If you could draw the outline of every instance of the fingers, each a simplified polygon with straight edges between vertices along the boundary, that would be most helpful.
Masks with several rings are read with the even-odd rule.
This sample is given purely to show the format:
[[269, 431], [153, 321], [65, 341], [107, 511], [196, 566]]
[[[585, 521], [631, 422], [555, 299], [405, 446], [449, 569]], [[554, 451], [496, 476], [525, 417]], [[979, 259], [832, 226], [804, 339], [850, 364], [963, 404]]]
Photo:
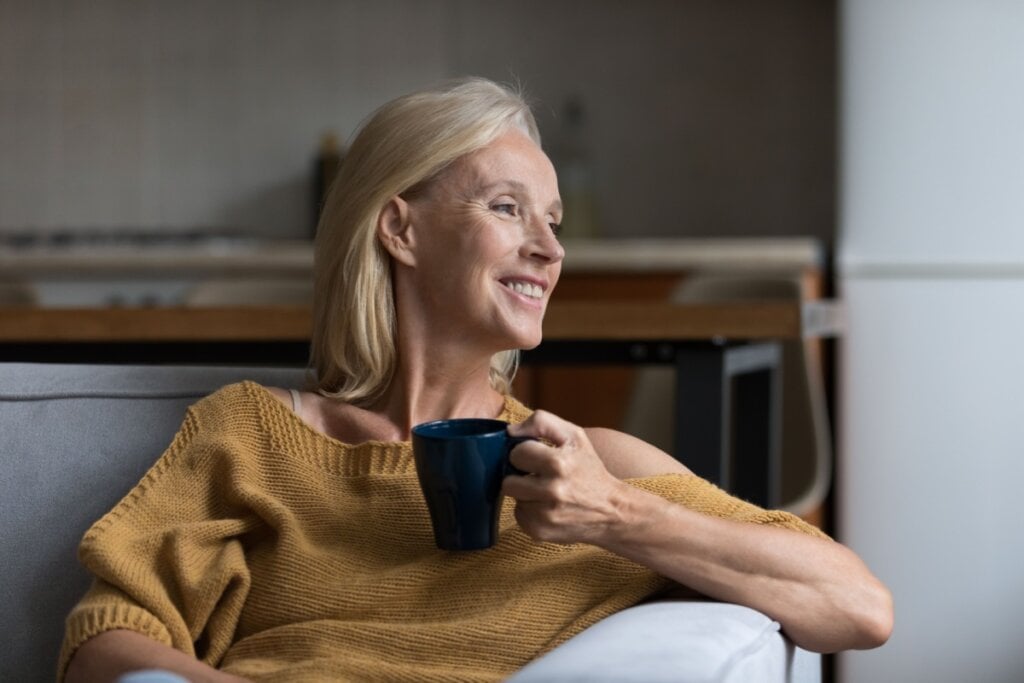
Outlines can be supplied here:
[[538, 410], [522, 423], [510, 425], [507, 432], [512, 436], [529, 436], [544, 440], [557, 447], [572, 445], [576, 438], [578, 432], [581, 431], [579, 427], [546, 411]]
[[539, 481], [538, 477], [529, 476], [509, 475], [504, 478], [501, 490], [503, 495], [516, 499], [518, 501], [535, 501], [544, 500], [549, 498], [546, 485]]
[[566, 536], [558, 525], [547, 520], [553, 508], [534, 503], [526, 504], [519, 502], [516, 506], [514, 514], [517, 523], [526, 534], [535, 540], [541, 542], [573, 542], [572, 538]]
[[536, 411], [532, 416], [522, 423], [510, 426], [508, 430], [510, 435], [520, 437], [532, 437], [539, 440], [526, 441], [514, 447], [510, 454], [510, 461], [513, 466], [528, 473], [551, 478], [570, 477], [582, 466], [588, 464], [596, 458], [583, 429], [546, 411]]
[[540, 441], [528, 441], [515, 446], [510, 453], [509, 460], [512, 465], [525, 473], [551, 477], [565, 474], [564, 467], [565, 454], [553, 447]]
[[531, 475], [505, 477], [502, 488], [504, 494], [516, 500], [516, 519], [521, 528], [529, 535], [537, 540], [567, 543], [598, 538], [615, 512], [611, 504], [614, 486], [622, 484], [609, 473], [592, 444], [585, 430], [550, 413], [538, 410], [528, 420], [507, 429], [512, 436], [540, 439], [522, 442], [514, 447], [510, 454], [510, 463]]

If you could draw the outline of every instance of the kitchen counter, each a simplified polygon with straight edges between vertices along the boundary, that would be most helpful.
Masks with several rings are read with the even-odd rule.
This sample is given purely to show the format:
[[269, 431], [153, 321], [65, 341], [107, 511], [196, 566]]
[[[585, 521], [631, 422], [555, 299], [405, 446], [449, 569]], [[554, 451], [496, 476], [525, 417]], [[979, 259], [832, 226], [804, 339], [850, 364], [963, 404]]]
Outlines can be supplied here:
[[31, 280], [38, 278], [78, 279], [130, 275], [144, 277], [226, 275], [232, 274], [305, 275], [312, 271], [312, 244], [304, 241], [229, 239], [214, 239], [183, 244], [165, 243], [151, 246], [117, 245], [72, 245], [63, 246], [37, 245], [20, 248], [8, 247], [0, 248], [0, 273]]
[[564, 271], [569, 272], [673, 272], [695, 270], [793, 271], [820, 270], [824, 265], [823, 249], [816, 239], [804, 238], [652, 239], [621, 240], [568, 240], [564, 242], [566, 253]]
[[[41, 241], [18, 245], [0, 242], [0, 277], [30, 284], [36, 292], [38, 305], [45, 308], [115, 306], [179, 306], [198, 283], [211, 280], [238, 279], [309, 281], [313, 264], [312, 243], [298, 240], [268, 240], [238, 237], [206, 237], [193, 235], [186, 239], [162, 238], [141, 244], [117, 240]], [[566, 257], [563, 269], [563, 296], [572, 296], [572, 289], [592, 290], [607, 286], [620, 287], [614, 276], [645, 279], [643, 294], [662, 298], [680, 274], [697, 271], [752, 272], [820, 276], [824, 266], [823, 252], [817, 241], [809, 238], [741, 238], [733, 239], [565, 240]]]
[[[163, 244], [152, 246], [109, 245], [0, 247], [0, 273], [29, 279], [39, 276], [80, 277], [130, 273], [144, 275], [162, 274], [255, 273], [302, 275], [311, 271], [313, 259], [312, 244], [306, 241], [213, 238], [185, 245]], [[646, 271], [673, 271], [703, 268], [797, 270], [822, 267], [822, 249], [815, 239], [804, 238], [739, 238], [723, 239], [565, 240], [565, 270], [623, 272]]]

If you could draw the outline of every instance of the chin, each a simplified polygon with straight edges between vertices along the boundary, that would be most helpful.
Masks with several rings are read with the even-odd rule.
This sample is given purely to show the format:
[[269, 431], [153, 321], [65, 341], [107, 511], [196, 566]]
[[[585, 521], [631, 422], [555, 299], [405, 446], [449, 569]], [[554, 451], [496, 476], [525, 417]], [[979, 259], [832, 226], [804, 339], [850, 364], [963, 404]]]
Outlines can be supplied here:
[[540, 345], [543, 339], [542, 323], [533, 316], [526, 318], [520, 316], [515, 318], [502, 320], [499, 324], [492, 328], [493, 339], [502, 350], [528, 350], [533, 349]]
[[543, 339], [541, 332], [533, 333], [525, 333], [519, 329], [511, 334], [507, 335], [502, 345], [505, 350], [530, 350], [539, 346]]
[[540, 341], [536, 343], [530, 343], [518, 344], [511, 347], [510, 346], [510, 350], [521, 351], [528, 351], [532, 350], [536, 348], [540, 345]]
[[511, 347], [518, 350], [530, 350], [539, 346], [542, 341], [542, 336], [538, 334], [534, 337], [523, 340], [521, 339], [515, 346]]

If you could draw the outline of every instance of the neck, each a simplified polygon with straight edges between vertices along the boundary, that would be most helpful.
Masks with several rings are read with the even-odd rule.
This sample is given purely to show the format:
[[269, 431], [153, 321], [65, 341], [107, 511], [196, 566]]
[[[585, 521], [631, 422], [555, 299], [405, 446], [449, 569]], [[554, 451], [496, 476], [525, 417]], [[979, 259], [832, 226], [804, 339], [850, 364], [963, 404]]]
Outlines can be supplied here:
[[484, 340], [472, 333], [453, 334], [449, 324], [439, 324], [430, 312], [438, 307], [422, 297], [422, 288], [399, 272], [394, 283], [397, 320], [396, 347], [397, 364], [390, 386], [371, 409], [388, 422], [397, 435], [407, 439], [412, 427], [423, 422], [460, 417], [496, 417], [503, 408], [505, 398], [490, 385], [490, 361], [494, 351], [493, 340]]
[[399, 354], [401, 360], [391, 383], [386, 392], [372, 409], [389, 421], [403, 438], [408, 438], [412, 427], [423, 422], [460, 417], [476, 417], [493, 418], [500, 414], [504, 404], [504, 396], [491, 387], [489, 376], [490, 360], [489, 356], [469, 363], [464, 359], [441, 359], [436, 356]]

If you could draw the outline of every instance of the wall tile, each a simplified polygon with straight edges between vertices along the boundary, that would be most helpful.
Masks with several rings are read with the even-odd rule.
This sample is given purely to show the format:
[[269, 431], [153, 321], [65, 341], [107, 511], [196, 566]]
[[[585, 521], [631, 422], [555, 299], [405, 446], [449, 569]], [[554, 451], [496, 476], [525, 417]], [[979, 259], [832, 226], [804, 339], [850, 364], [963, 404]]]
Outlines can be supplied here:
[[606, 235], [831, 234], [833, 201], [832, 2], [784, 0], [765, 8], [756, 0], [732, 3], [598, 0], [526, 0], [513, 4], [503, 0], [298, 0], [287, 3], [270, 0], [100, 0], [85, 2], [0, 0], [0, 140], [10, 152], [0, 157], [0, 230], [111, 227], [160, 230], [219, 229], [271, 235], [305, 235], [311, 222], [311, 167], [320, 137], [329, 129], [347, 138], [366, 115], [387, 99], [442, 78], [465, 74], [521, 79], [539, 104], [538, 115], [547, 142], [559, 143], [560, 110], [568, 96], [579, 95], [587, 105], [589, 146]]
[[0, 195], [0, 230], [9, 226], [22, 230], [46, 227], [56, 220], [60, 210], [60, 197], [53, 191], [51, 180], [59, 176], [62, 168], [60, 145], [63, 133], [59, 113], [60, 89], [37, 87], [5, 87], [0, 87]]

